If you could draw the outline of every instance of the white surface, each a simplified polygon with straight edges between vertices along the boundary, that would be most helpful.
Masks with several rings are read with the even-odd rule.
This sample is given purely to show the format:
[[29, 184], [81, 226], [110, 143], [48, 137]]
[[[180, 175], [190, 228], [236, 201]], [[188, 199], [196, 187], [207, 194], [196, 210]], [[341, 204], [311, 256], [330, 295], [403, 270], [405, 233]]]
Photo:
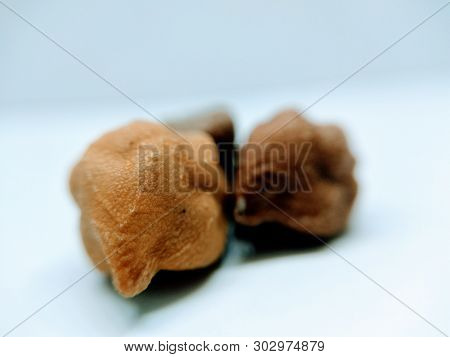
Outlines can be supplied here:
[[[362, 75], [335, 92], [309, 113], [309, 117], [327, 121], [332, 118], [346, 128], [359, 161], [357, 173], [361, 188], [349, 231], [331, 244], [337, 251], [444, 331], [450, 332], [449, 248], [450, 174], [449, 117], [450, 113], [448, 72], [411, 77], [372, 78]], [[248, 257], [248, 247], [241, 243], [233, 244], [224, 264], [207, 278], [191, 285], [147, 292], [135, 299], [124, 300], [114, 292], [98, 272], [92, 273], [17, 329], [12, 335], [234, 335], [293, 335], [368, 336], [439, 335], [436, 331], [327, 249]], [[67, 172], [88, 143], [104, 130], [126, 122], [129, 118], [140, 114], [134, 106], [119, 107], [113, 103], [105, 103], [95, 108], [79, 104], [29, 110], [23, 108], [3, 111], [0, 132], [2, 174], [0, 178], [0, 261], [1, 281], [0, 329], [5, 332], [91, 268], [81, 246], [78, 233], [78, 212], [67, 191]], [[233, 107], [241, 134], [284, 104], [306, 105], [329, 88], [329, 82], [300, 90], [288, 89], [272, 92], [222, 94], [220, 98]], [[177, 106], [161, 103], [151, 108], [160, 116], [185, 109], [215, 102], [215, 98], [206, 96], [177, 101]]]
[[[136, 99], [171, 97], [183, 95], [201, 95], [205, 93], [221, 93], [225, 90], [265, 88], [269, 86], [299, 85], [317, 79], [338, 81], [350, 73], [359, 65], [371, 58], [444, 4], [446, 0], [379, 0], [375, 1], [345, 0], [302, 0], [215, 0], [173, 0], [169, 2], [146, 0], [129, 1], [87, 0], [42, 0], [38, 2], [23, 0], [2, 0], [12, 6], [22, 15], [96, 70]], [[14, 101], [25, 98], [30, 100], [79, 99], [97, 100], [111, 97], [123, 102], [110, 87], [106, 86], [67, 55], [0, 5], [0, 100]], [[450, 48], [448, 38], [450, 27], [448, 8], [399, 44], [386, 56], [379, 58], [375, 66], [366, 67], [366, 73], [376, 73], [410, 69], [414, 71], [423, 67], [446, 66], [450, 61]]]

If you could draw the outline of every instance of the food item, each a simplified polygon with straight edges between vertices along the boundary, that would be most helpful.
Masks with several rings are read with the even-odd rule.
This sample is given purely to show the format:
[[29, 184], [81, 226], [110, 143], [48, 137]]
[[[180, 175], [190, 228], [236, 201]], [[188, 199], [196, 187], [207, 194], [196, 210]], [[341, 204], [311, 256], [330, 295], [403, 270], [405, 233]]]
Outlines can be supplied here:
[[169, 120], [169, 125], [176, 130], [182, 131], [187, 130], [198, 130], [207, 132], [211, 135], [216, 143], [232, 143], [234, 140], [234, 129], [233, 122], [229, 113], [224, 110], [217, 109], [217, 110], [206, 111], [197, 114], [193, 114], [187, 117]]
[[[78, 164], [73, 169], [70, 180], [71, 192], [81, 210], [81, 231], [84, 244], [90, 258], [99, 269], [111, 275], [114, 286], [122, 296], [131, 297], [143, 291], [149, 284], [153, 276], [160, 270], [181, 270], [205, 267], [217, 260], [223, 252], [226, 239], [227, 223], [221, 208], [227, 182], [218, 163], [218, 155], [210, 134], [198, 131], [185, 131], [179, 136], [162, 125], [144, 121], [137, 121], [102, 136], [89, 147]], [[214, 147], [207, 154], [199, 155], [201, 144]]]
[[234, 181], [236, 169], [235, 164], [237, 151], [234, 142], [234, 125], [230, 114], [223, 109], [216, 109], [201, 112], [180, 118], [173, 119], [169, 119], [168, 123], [173, 129], [181, 131], [186, 130], [199, 130], [204, 131], [212, 136], [217, 146], [219, 153], [219, 162], [224, 171], [229, 184], [227, 187], [230, 189], [227, 193], [223, 206], [224, 212], [228, 218], [232, 218], [233, 214], [233, 209], [235, 205], [235, 197], [232, 189]]
[[251, 134], [247, 144], [243, 146], [239, 158], [239, 164], [236, 183], [236, 199], [235, 218], [238, 223], [250, 226], [256, 226], [266, 222], [275, 222], [296, 230], [301, 233], [313, 234], [322, 237], [330, 237], [339, 233], [345, 228], [357, 191], [357, 184], [353, 175], [355, 160], [348, 148], [345, 136], [341, 129], [333, 125], [316, 125], [301, 117], [297, 111], [287, 110], [276, 115], [271, 121], [259, 125]]
[[230, 114], [226, 111], [222, 109], [217, 109], [190, 115], [186, 117], [169, 120], [168, 124], [174, 129], [179, 131], [190, 130], [198, 130], [206, 132], [212, 136], [219, 150], [219, 158], [220, 164], [224, 170], [226, 175], [229, 180], [233, 180], [234, 168], [234, 135], [234, 125]]

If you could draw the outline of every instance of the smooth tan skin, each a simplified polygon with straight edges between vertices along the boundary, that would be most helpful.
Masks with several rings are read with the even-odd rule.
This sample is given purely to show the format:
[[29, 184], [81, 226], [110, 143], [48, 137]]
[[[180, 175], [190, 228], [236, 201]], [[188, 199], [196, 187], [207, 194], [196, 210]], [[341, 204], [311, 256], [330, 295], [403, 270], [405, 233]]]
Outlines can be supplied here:
[[[339, 127], [332, 125], [316, 125], [303, 118], [294, 110], [287, 110], [279, 113], [271, 120], [256, 127], [251, 134], [247, 144], [241, 149], [236, 185], [237, 204], [235, 210], [235, 220], [244, 225], [254, 226], [267, 222], [276, 222], [289, 227], [302, 233], [317, 235], [321, 237], [331, 237], [343, 231], [347, 224], [351, 209], [357, 193], [357, 184], [353, 174], [355, 160], [348, 147], [344, 133]], [[293, 150], [288, 149], [290, 143], [300, 145], [306, 142], [311, 143], [311, 148], [303, 167], [304, 172], [310, 184], [311, 193], [300, 189], [296, 192], [288, 193], [284, 192], [276, 193], [260, 192], [264, 197], [249, 191], [246, 187], [256, 179], [261, 178], [269, 172], [284, 172], [292, 180], [293, 174], [300, 169], [298, 165], [292, 166], [281, 164], [267, 154], [269, 145], [275, 143], [287, 148], [283, 152], [288, 156], [294, 156]], [[255, 156], [249, 156], [246, 151], [251, 145], [262, 145], [262, 150]], [[269, 200], [282, 210], [277, 209], [264, 198]], [[273, 134], [268, 140], [264, 141], [270, 134]]]
[[[217, 260], [223, 252], [226, 239], [227, 223], [221, 208], [226, 181], [218, 162], [217, 151], [212, 150], [210, 155], [203, 155], [204, 165], [199, 164], [198, 149], [203, 143], [215, 148], [214, 142], [209, 134], [201, 132], [182, 132], [188, 143], [162, 125], [144, 121], [137, 121], [102, 136], [89, 147], [78, 164], [74, 167], [70, 179], [71, 192], [81, 211], [81, 231], [86, 251], [97, 268], [111, 275], [114, 286], [122, 296], [131, 297], [146, 289], [154, 275], [160, 270], [181, 270], [205, 267]], [[145, 166], [151, 173], [142, 179], [139, 175], [139, 146], [149, 144], [157, 148], [158, 154], [145, 158]], [[190, 145], [195, 156], [188, 158], [179, 156], [180, 164], [176, 165], [173, 159], [176, 155], [173, 150], [179, 145]], [[218, 174], [199, 180], [200, 175], [205, 173], [205, 163]], [[180, 191], [175, 184], [183, 183], [186, 189]], [[166, 172], [160, 169], [163, 163], [168, 163]], [[214, 189], [209, 193], [208, 185]]]

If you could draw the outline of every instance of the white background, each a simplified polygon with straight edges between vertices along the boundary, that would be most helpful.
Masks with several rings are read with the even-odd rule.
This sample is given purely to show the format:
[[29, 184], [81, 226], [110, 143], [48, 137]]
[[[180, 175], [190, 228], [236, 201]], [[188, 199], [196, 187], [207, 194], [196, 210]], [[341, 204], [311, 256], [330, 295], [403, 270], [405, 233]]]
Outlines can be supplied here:
[[[226, 104], [233, 110], [239, 141], [243, 141], [253, 126], [284, 106], [306, 107], [445, 3], [440, 1], [229, 1], [118, 2], [96, 1], [8, 1], [16, 11], [161, 119], [216, 104]], [[450, 80], [450, 5], [307, 112], [307, 116], [317, 121], [340, 123], [346, 130], [358, 160], [357, 174], [361, 188], [348, 233], [330, 243], [339, 253], [443, 331], [450, 334], [450, 237], [450, 164]], [[3, 334], [92, 268], [79, 242], [78, 211], [67, 190], [68, 172], [88, 144], [104, 131], [146, 114], [0, 4], [0, 330]], [[225, 335], [436, 336], [439, 332], [326, 248], [310, 251], [275, 252], [256, 256], [248, 244], [233, 240], [224, 263], [207, 277], [188, 283], [150, 290], [131, 300], [121, 298], [98, 272], [93, 272], [10, 334], [27, 336], [194, 335], [217, 336]]]

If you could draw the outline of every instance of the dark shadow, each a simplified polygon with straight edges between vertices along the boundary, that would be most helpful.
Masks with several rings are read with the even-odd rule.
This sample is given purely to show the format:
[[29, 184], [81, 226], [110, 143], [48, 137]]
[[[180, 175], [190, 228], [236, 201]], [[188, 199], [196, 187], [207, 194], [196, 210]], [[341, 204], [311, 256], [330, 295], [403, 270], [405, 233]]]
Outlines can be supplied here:
[[[205, 268], [180, 271], [172, 271], [162, 270], [157, 273], [153, 278], [147, 289], [136, 296], [125, 300], [129, 303], [137, 306], [139, 317], [143, 315], [174, 303], [199, 289], [213, 274], [215, 270], [219, 268], [226, 259], [232, 244], [232, 237], [234, 233], [230, 224], [227, 235], [227, 241], [226, 246], [222, 255], [217, 261]], [[105, 282], [110, 290], [115, 290], [113, 286], [110, 278], [105, 278]]]
[[139, 314], [144, 314], [170, 304], [190, 294], [199, 288], [211, 275], [214, 270], [220, 265], [220, 261], [206, 268], [186, 271], [161, 271], [156, 274], [148, 288], [140, 294], [129, 301], [136, 304], [139, 310]]
[[[206, 268], [183, 271], [159, 271], [152, 280], [148, 288], [138, 295], [125, 301], [138, 307], [138, 317], [176, 302], [199, 289], [223, 263], [234, 264], [233, 257], [239, 256], [238, 261], [249, 262], [257, 260], [289, 255], [294, 254], [304, 254], [316, 251], [326, 246], [315, 237], [292, 230], [279, 224], [269, 223], [254, 227], [245, 226], [230, 222], [226, 249], [221, 258], [216, 262]], [[105, 278], [105, 282], [112, 291], [114, 289], [110, 280]], [[320, 238], [327, 242], [329, 242], [337, 237], [330, 238]]]
[[342, 235], [331, 237], [318, 237], [308, 234], [302, 233], [277, 223], [265, 223], [254, 227], [244, 226], [239, 224], [235, 224], [234, 230], [237, 240], [245, 242], [251, 246], [250, 254], [246, 255], [246, 260], [254, 260], [264, 258], [270, 258], [281, 255], [313, 252], [326, 247], [324, 243], [328, 243]]
[[[192, 293], [202, 286], [211, 276], [214, 271], [221, 265], [223, 258], [220, 258], [218, 261], [205, 268], [182, 271], [168, 271], [162, 270], [157, 273], [154, 277], [146, 290], [134, 297], [126, 300], [129, 303], [137, 306], [139, 316], [161, 308], [177, 301]], [[105, 282], [111, 290], [115, 290], [110, 279], [105, 279]]]

